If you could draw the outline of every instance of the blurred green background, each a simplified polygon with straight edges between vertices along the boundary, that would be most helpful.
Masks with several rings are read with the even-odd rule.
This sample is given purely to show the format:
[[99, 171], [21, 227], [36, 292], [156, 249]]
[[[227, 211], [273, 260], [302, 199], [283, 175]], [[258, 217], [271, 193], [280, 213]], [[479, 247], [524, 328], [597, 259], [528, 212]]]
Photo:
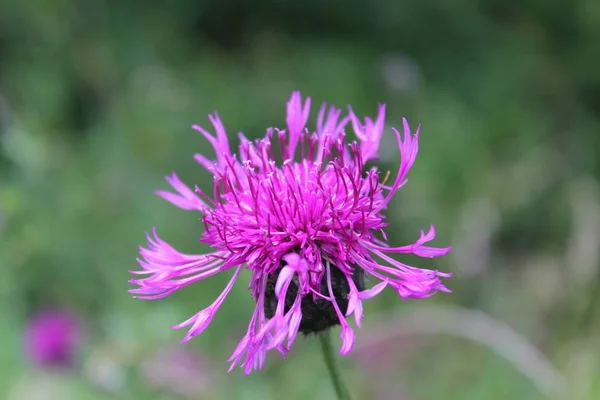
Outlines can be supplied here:
[[[204, 138], [189, 128], [194, 122], [209, 128], [207, 114], [218, 110], [232, 138], [239, 130], [254, 138], [263, 135], [267, 126], [285, 126], [285, 103], [294, 88], [313, 98], [312, 127], [319, 103], [350, 104], [359, 115], [375, 115], [377, 103], [388, 104], [388, 126], [401, 126], [401, 117], [423, 124], [419, 158], [389, 211], [391, 243], [411, 244], [430, 223], [436, 224], [438, 246], [455, 245], [453, 253], [439, 260], [406, 259], [416, 265], [456, 273], [446, 284], [455, 291], [426, 300], [403, 302], [391, 291], [368, 302], [354, 353], [340, 360], [355, 399], [600, 399], [600, 262], [600, 4], [597, 0], [451, 1], [385, 0], [229, 1], [181, 0], [168, 3], [106, 0], [0, 1], [0, 269], [0, 397], [12, 400], [63, 399], [330, 399], [334, 397], [315, 340], [299, 340], [287, 360], [270, 353], [265, 370], [245, 378], [240, 369], [228, 375], [226, 360], [245, 331], [253, 306], [243, 282], [235, 288], [206, 333], [178, 349], [183, 332], [168, 329], [210, 303], [226, 282], [225, 275], [190, 287], [166, 299], [149, 302], [133, 300], [128, 290], [129, 269], [136, 269], [137, 246], [145, 243], [144, 233], [156, 225], [161, 236], [182, 251], [203, 252], [197, 241], [203, 228], [196, 215], [175, 208], [152, 193], [167, 186], [162, 177], [175, 169], [186, 183], [209, 187], [213, 178], [191, 159], [196, 151], [213, 155]], [[29, 366], [22, 352], [22, 330], [31, 314], [49, 305], [69, 306], [85, 318], [87, 335], [74, 372], [42, 370]], [[189, 394], [173, 393], [168, 372], [175, 367], [155, 353], [183, 350], [200, 358], [206, 367], [176, 385], [195, 387]], [[383, 143], [382, 169], [396, 170], [398, 151], [388, 127]], [[148, 374], [152, 362], [160, 380]]]

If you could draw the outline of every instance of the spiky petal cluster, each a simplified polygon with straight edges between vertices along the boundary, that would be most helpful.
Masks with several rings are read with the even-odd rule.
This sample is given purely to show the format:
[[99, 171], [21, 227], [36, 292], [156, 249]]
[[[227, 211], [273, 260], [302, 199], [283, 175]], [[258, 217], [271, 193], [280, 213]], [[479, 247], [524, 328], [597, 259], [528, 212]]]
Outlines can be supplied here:
[[[196, 161], [214, 175], [214, 192], [211, 197], [196, 187], [193, 191], [174, 174], [166, 178], [175, 192], [158, 191], [158, 195], [183, 209], [201, 212], [205, 231], [200, 241], [209, 244], [215, 251], [198, 255], [183, 254], [162, 240], [155, 231], [148, 238], [148, 246], [140, 249], [142, 271], [131, 271], [141, 277], [130, 281], [139, 287], [130, 291], [141, 299], [160, 299], [186, 286], [227, 270], [232, 270], [233, 276], [223, 291], [212, 304], [173, 328], [189, 328], [183, 342], [205, 331], [244, 268], [251, 273], [250, 291], [257, 304], [246, 333], [231, 356], [231, 369], [240, 363], [246, 373], [263, 367], [267, 350], [275, 349], [285, 355], [292, 345], [302, 323], [306, 300], [329, 302], [341, 326], [342, 354], [350, 353], [354, 343], [354, 332], [345, 318], [353, 314], [359, 327], [362, 316], [362, 301], [378, 294], [388, 285], [404, 299], [429, 297], [438, 291], [448, 291], [439, 278], [452, 275], [413, 267], [394, 260], [389, 253], [411, 253], [421, 257], [434, 257], [446, 255], [452, 248], [438, 248], [425, 245], [435, 237], [433, 226], [412, 245], [397, 247], [388, 247], [383, 229], [388, 225], [382, 213], [395, 193], [404, 183], [417, 155], [419, 128], [413, 136], [407, 122], [403, 120], [403, 135], [394, 129], [400, 153], [401, 162], [394, 181], [387, 186], [376, 168], [365, 170], [365, 162], [376, 158], [385, 118], [385, 105], [380, 105], [375, 122], [368, 117], [363, 124], [350, 108], [347, 116], [341, 118], [341, 109], [323, 106], [318, 114], [316, 131], [310, 134], [306, 127], [311, 99], [302, 100], [300, 93], [294, 92], [287, 106], [287, 130], [268, 129], [264, 138], [252, 142], [240, 133], [239, 159], [231, 152], [225, 128], [216, 113], [209, 117], [216, 135], [198, 126], [192, 126], [211, 143], [217, 153], [215, 161], [196, 154]], [[334, 295], [332, 274], [344, 276], [346, 307], [340, 307], [340, 299]], [[379, 281], [370, 289], [359, 288], [353, 277], [358, 271]], [[345, 126], [350, 123], [359, 141], [346, 144]], [[268, 296], [276, 301], [270, 316], [266, 316]], [[268, 293], [268, 281], [277, 274], [274, 293]], [[276, 153], [280, 153], [281, 163], [276, 162]]]

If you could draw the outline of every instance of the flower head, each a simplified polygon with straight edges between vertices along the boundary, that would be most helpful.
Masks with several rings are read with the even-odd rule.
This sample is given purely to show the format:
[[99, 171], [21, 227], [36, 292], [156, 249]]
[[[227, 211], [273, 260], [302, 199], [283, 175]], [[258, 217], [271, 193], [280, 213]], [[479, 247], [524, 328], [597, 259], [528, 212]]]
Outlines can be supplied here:
[[39, 366], [69, 366], [73, 360], [81, 337], [81, 328], [79, 320], [72, 314], [64, 310], [59, 309], [42, 311], [31, 319], [26, 327], [24, 338], [25, 340], [25, 348], [27, 355], [31, 362]]
[[[140, 277], [129, 281], [139, 287], [130, 291], [141, 299], [158, 299], [186, 286], [230, 269], [234, 274], [219, 297], [210, 305], [174, 328], [189, 328], [183, 340], [187, 341], [206, 329], [243, 270], [249, 270], [251, 277], [250, 290], [256, 306], [246, 333], [231, 356], [231, 369], [240, 363], [246, 373], [263, 367], [267, 350], [275, 349], [285, 355], [299, 333], [318, 332], [341, 324], [342, 354], [350, 353], [354, 343], [354, 332], [345, 318], [353, 314], [359, 327], [363, 313], [362, 301], [375, 296], [388, 285], [404, 299], [429, 297], [437, 291], [449, 291], [439, 279], [452, 274], [412, 267], [395, 260], [389, 253], [411, 253], [421, 257], [434, 257], [446, 255], [452, 249], [426, 246], [435, 236], [433, 225], [410, 246], [389, 247], [384, 229], [387, 225], [383, 212], [398, 189], [405, 184], [407, 175], [417, 156], [419, 129], [412, 135], [407, 121], [403, 119], [403, 134], [394, 129], [401, 158], [400, 167], [393, 182], [389, 186], [376, 168], [365, 169], [365, 162], [376, 158], [385, 120], [385, 106], [380, 106], [376, 121], [366, 118], [363, 124], [350, 108], [349, 115], [340, 119], [341, 110], [323, 105], [318, 116], [316, 132], [310, 133], [306, 127], [311, 99], [303, 101], [299, 92], [294, 92], [287, 106], [287, 131], [269, 128], [264, 138], [252, 142], [240, 133], [239, 155], [231, 153], [225, 128], [216, 113], [210, 117], [216, 136], [198, 126], [192, 126], [214, 146], [216, 158], [212, 160], [197, 154], [195, 160], [214, 175], [213, 195], [209, 196], [197, 187], [193, 190], [181, 181], [175, 173], [166, 178], [175, 192], [158, 191], [158, 195], [183, 209], [201, 212], [205, 230], [200, 240], [214, 249], [208, 254], [183, 254], [164, 241], [154, 231], [148, 237], [148, 246], [140, 248], [140, 271], [131, 271]], [[346, 144], [345, 126], [350, 122], [359, 141]], [[365, 282], [366, 275], [379, 282], [367, 290]], [[280, 153], [281, 163], [276, 162], [276, 153]]]

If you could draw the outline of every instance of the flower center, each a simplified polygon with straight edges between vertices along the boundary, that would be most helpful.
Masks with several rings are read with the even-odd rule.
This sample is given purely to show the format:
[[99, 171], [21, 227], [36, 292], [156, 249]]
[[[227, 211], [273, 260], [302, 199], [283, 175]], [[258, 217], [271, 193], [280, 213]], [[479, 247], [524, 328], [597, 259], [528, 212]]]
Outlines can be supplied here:
[[[298, 331], [306, 335], [319, 332], [340, 324], [338, 316], [332, 302], [319, 296], [314, 297], [312, 293], [301, 298], [301, 310], [302, 316]], [[348, 299], [350, 288], [345, 274], [335, 266], [331, 265], [331, 272], [330, 276], [333, 295], [342, 314], [346, 313], [348, 305]], [[278, 301], [275, 292], [275, 287], [281, 268], [268, 276], [265, 297], [265, 316], [270, 319], [274, 316]], [[295, 275], [286, 293], [284, 309], [286, 313], [290, 310], [297, 296], [298, 290], [298, 279]], [[365, 289], [364, 272], [361, 268], [355, 268], [352, 279], [358, 290], [361, 291]], [[330, 298], [327, 282], [327, 275], [321, 281], [319, 290], [322, 295]]]

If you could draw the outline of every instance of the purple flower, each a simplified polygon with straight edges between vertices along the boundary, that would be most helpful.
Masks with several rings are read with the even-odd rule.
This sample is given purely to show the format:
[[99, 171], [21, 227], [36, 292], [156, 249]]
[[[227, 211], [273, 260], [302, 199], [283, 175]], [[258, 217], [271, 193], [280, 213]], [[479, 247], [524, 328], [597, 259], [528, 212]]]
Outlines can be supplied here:
[[213, 377], [211, 376], [209, 367], [205, 360], [192, 352], [179, 348], [166, 348], [158, 351], [144, 362], [142, 366], [142, 373], [145, 380], [148, 385], [153, 388], [160, 389], [188, 398], [194, 398], [203, 393], [205, 394], [210, 390], [213, 383]]
[[41, 366], [69, 366], [73, 360], [82, 335], [80, 322], [76, 316], [67, 311], [59, 309], [53, 309], [40, 312], [31, 319], [26, 327], [24, 338], [26, 354], [32, 363]]
[[[388, 225], [382, 213], [397, 190], [405, 184], [407, 175], [417, 155], [419, 129], [412, 135], [407, 121], [403, 120], [403, 134], [394, 129], [401, 157], [400, 167], [393, 182], [387, 186], [376, 167], [365, 169], [365, 162], [376, 158], [385, 118], [385, 106], [380, 106], [376, 121], [366, 118], [363, 124], [350, 108], [349, 115], [340, 119], [341, 110], [323, 105], [318, 116], [316, 132], [311, 134], [306, 128], [311, 99], [303, 101], [299, 92], [294, 92], [287, 106], [287, 131], [269, 128], [264, 138], [252, 142], [240, 133], [239, 157], [231, 153], [225, 128], [216, 113], [209, 117], [216, 132], [215, 136], [199, 126], [192, 126], [212, 144], [216, 152], [216, 161], [197, 154], [196, 161], [214, 175], [213, 195], [209, 196], [197, 187], [193, 191], [174, 174], [166, 178], [175, 192], [158, 191], [158, 195], [183, 209], [201, 212], [205, 230], [200, 240], [215, 249], [207, 254], [183, 254], [159, 238], [154, 228], [146, 248], [140, 247], [142, 271], [131, 271], [141, 278], [129, 281], [139, 287], [130, 291], [143, 300], [163, 298], [188, 285], [231, 269], [232, 277], [219, 297], [210, 305], [173, 329], [188, 328], [183, 343], [204, 331], [231, 290], [243, 268], [251, 273], [250, 290], [256, 306], [246, 333], [229, 359], [232, 368], [240, 363], [247, 375], [254, 369], [262, 369], [267, 351], [275, 348], [285, 356], [299, 332], [306, 334], [322, 331], [334, 325], [341, 325], [342, 354], [350, 353], [354, 344], [354, 332], [345, 318], [353, 314], [359, 328], [363, 313], [362, 301], [375, 296], [388, 285], [404, 299], [430, 297], [438, 291], [449, 291], [439, 279], [452, 274], [408, 266], [390, 257], [389, 253], [411, 253], [421, 257], [434, 257], [446, 255], [452, 249], [426, 246], [435, 236], [433, 225], [410, 246], [389, 247], [384, 230]], [[345, 127], [350, 122], [359, 140], [346, 145]], [[364, 281], [367, 275], [379, 282], [367, 290]], [[283, 161], [277, 162], [277, 151]]]

